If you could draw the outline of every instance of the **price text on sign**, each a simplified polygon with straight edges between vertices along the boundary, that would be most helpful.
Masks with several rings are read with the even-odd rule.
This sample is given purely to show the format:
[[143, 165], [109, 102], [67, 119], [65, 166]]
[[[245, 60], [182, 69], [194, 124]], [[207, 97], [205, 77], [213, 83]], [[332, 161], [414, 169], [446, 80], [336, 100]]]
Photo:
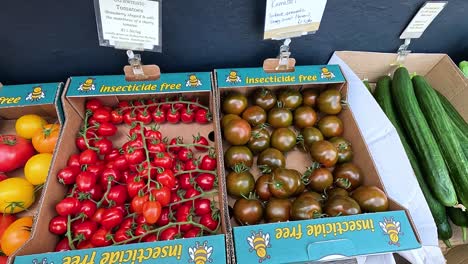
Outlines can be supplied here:
[[111, 46], [118, 48], [137, 49], [153, 49], [154, 46], [160, 46], [160, 1], [138, 0], [98, 0], [99, 4], [99, 12], [100, 22], [98, 19], [98, 28], [99, 26], [99, 21], [102, 28], [102, 39]]
[[267, 0], [266, 9], [264, 35], [264, 39], [282, 39], [304, 35], [318, 30], [326, 4], [327, 0]]
[[425, 3], [414, 17], [400, 36], [400, 39], [406, 39], [410, 38], [412, 39], [421, 37], [421, 36], [434, 19], [438, 16], [441, 11], [443, 10], [447, 3], [446, 1], [430, 1]]

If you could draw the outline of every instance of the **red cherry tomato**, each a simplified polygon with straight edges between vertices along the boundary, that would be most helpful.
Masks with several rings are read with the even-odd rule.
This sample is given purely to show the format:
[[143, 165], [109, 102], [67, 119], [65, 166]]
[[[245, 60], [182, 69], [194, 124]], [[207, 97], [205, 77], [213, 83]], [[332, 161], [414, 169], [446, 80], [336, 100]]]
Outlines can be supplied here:
[[148, 201], [144, 203], [143, 208], [143, 215], [145, 219], [148, 224], [154, 224], [159, 220], [161, 213], [162, 208], [160, 203], [157, 201]]
[[86, 102], [86, 109], [88, 109], [92, 111], [94, 111], [102, 107], [102, 102], [97, 99], [91, 99]]
[[156, 225], [161, 227], [162, 226], [166, 226], [170, 221], [170, 215], [169, 217], [170, 212], [168, 207], [163, 207], [161, 213], [160, 217], [156, 224]]
[[64, 237], [63, 239], [58, 242], [56, 246], [54, 251], [57, 252], [72, 250], [71, 249], [69, 245], [69, 241], [67, 237]]
[[123, 116], [122, 111], [118, 110], [114, 110], [109, 114], [111, 115], [110, 122], [116, 125], [119, 124], [123, 123]]
[[149, 196], [148, 195], [140, 196], [136, 195], [138, 196], [134, 196], [131, 202], [130, 209], [133, 212], [140, 214], [143, 212], [143, 204], [149, 200]]
[[200, 224], [208, 228], [209, 230], [214, 231], [217, 229], [218, 225], [218, 220], [214, 219], [212, 216], [212, 214], [206, 214], [202, 216], [201, 217], [199, 221]]
[[101, 247], [108, 246], [112, 244], [112, 236], [107, 229], [100, 228], [93, 234], [90, 240], [90, 241], [93, 245], [97, 247]]
[[192, 159], [193, 157], [193, 153], [191, 149], [184, 147], [182, 147], [179, 151], [177, 155], [178, 159], [181, 161], [185, 162]]
[[158, 171], [156, 178], [157, 181], [164, 186], [169, 187], [167, 188], [172, 189], [175, 185], [176, 184], [176, 180], [172, 170], [168, 169], [163, 169], [162, 171]]
[[192, 228], [186, 232], [184, 234], [184, 238], [191, 238], [198, 237], [202, 235], [202, 232], [200, 228], [198, 227], [194, 227]]
[[95, 185], [97, 180], [97, 178], [95, 174], [91, 172], [87, 171], [86, 171], [79, 173], [77, 177], [76, 178], [76, 185], [79, 191], [86, 192], [90, 191]]
[[70, 167], [70, 166], [62, 169], [58, 172], [57, 177], [60, 183], [67, 185], [74, 184], [76, 180], [77, 175], [80, 173], [80, 168], [75, 166]]
[[78, 199], [74, 197], [69, 197], [65, 198], [56, 205], [56, 210], [59, 215], [63, 216], [74, 215], [78, 213], [80, 208], [80, 204]]
[[202, 145], [200, 146], [195, 146], [195, 150], [196, 149], [199, 151], [207, 151], [209, 146], [208, 140], [204, 137], [199, 134], [197, 136], [193, 136], [193, 143], [195, 144]]
[[101, 155], [106, 155], [112, 152], [113, 150], [113, 146], [112, 141], [106, 138], [102, 138], [97, 140], [94, 142], [94, 147], [98, 148], [98, 153]]
[[68, 224], [67, 223], [67, 217], [58, 215], [60, 216], [56, 216], [50, 220], [49, 225], [49, 232], [50, 232], [57, 235], [62, 235], [66, 233]]
[[202, 199], [196, 199], [194, 204], [195, 212], [198, 216], [201, 216], [207, 214], [211, 214], [212, 210], [211, 209], [211, 200], [204, 198], [200, 198]]
[[202, 157], [200, 165], [200, 169], [205, 170], [213, 171], [215, 170], [217, 165], [217, 161], [214, 154], [207, 154]]
[[212, 190], [214, 186], [216, 179], [215, 175], [208, 173], [201, 173], [196, 177], [195, 181], [201, 189], [205, 191]]
[[211, 114], [205, 109], [201, 108], [197, 110], [195, 114], [195, 121], [200, 124], [205, 124], [211, 121]]
[[96, 163], [98, 159], [98, 156], [96, 152], [90, 149], [86, 149], [80, 154], [79, 163], [83, 165], [87, 165]]
[[184, 123], [191, 123], [193, 122], [195, 118], [195, 114], [194, 111], [187, 107], [188, 108], [182, 108], [181, 111], [181, 121]]
[[138, 111], [137, 116], [137, 121], [141, 122], [146, 125], [151, 123], [152, 121], [152, 117], [146, 109], [141, 110], [143, 111]]
[[100, 123], [98, 128], [97, 132], [99, 136], [111, 136], [115, 135], [117, 131], [117, 127], [113, 124], [109, 122], [105, 122], [107, 123]]
[[173, 108], [171, 109], [169, 109], [166, 113], [166, 117], [168, 122], [171, 123], [175, 124], [179, 122], [180, 120], [180, 113], [177, 109]]
[[109, 109], [101, 107], [101, 108], [95, 110], [93, 116], [92, 116], [94, 120], [95, 120], [99, 123], [106, 123], [111, 121], [111, 113], [109, 110]]
[[162, 187], [158, 189], [156, 188], [151, 190], [151, 193], [155, 200], [159, 202], [160, 203], [162, 207], [169, 205], [169, 204], [171, 200], [171, 191], [168, 187], [164, 186], [162, 186]]
[[106, 209], [102, 214], [102, 218], [100, 222], [102, 226], [103, 227], [108, 230], [110, 230], [118, 225], [122, 222], [124, 213], [119, 209], [114, 207], [112, 208]]
[[79, 235], [83, 236], [85, 240], [89, 240], [97, 229], [97, 223], [93, 221], [87, 220], [86, 220], [82, 222], [78, 220], [79, 221], [72, 222], [71, 227], [72, 232], [75, 237]]
[[[117, 205], [124, 205], [126, 201], [128, 196], [127, 189], [125, 186], [121, 185], [116, 185], [111, 187], [107, 195], [107, 199], [111, 204], [111, 206]], [[107, 203], [106, 199], [105, 202], [106, 203]]]
[[177, 227], [173, 226], [162, 231], [159, 236], [159, 240], [161, 241], [172, 240], [176, 239], [179, 234], [179, 231]]
[[87, 217], [85, 218], [91, 219], [95, 213], [97, 209], [97, 207], [96, 203], [90, 200], [83, 200], [85, 201], [81, 201], [80, 211], [79, 212], [84, 214]]
[[158, 107], [152, 114], [152, 118], [155, 123], [160, 124], [165, 122], [166, 120], [166, 116], [165, 111], [163, 111]]
[[80, 154], [72, 154], [69, 158], [67, 162], [67, 166], [72, 167], [79, 167], [81, 166], [80, 161]]

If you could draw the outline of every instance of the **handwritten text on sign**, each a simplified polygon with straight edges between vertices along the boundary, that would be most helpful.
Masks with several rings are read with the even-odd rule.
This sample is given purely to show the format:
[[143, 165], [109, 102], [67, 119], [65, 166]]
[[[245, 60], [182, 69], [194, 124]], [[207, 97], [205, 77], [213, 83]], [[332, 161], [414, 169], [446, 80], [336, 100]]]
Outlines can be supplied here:
[[297, 36], [317, 31], [326, 5], [326, 0], [267, 0], [265, 23], [265, 33], [264, 38], [267, 39], [269, 38], [278, 39]]
[[141, 0], [99, 0], [100, 14], [103, 38], [108, 41], [113, 46], [124, 46], [132, 43], [143, 48], [150, 49], [156, 45], [160, 45], [159, 30], [159, 2], [155, 1]]

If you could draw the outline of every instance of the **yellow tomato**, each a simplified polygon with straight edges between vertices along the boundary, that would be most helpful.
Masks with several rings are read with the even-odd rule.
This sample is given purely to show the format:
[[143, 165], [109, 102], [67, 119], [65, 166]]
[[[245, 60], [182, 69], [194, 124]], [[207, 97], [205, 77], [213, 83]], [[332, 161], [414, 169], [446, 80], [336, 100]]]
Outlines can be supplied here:
[[15, 177], [9, 178], [0, 182], [0, 213], [6, 213], [10, 214], [17, 213], [23, 211], [31, 206], [35, 200], [34, 191], [34, 186], [29, 182], [26, 179]]
[[31, 139], [34, 135], [35, 134], [43, 128], [43, 126], [47, 124], [47, 122], [41, 117], [37, 115], [31, 114], [29, 115], [25, 115], [21, 117], [17, 120], [15, 125], [16, 133], [19, 136], [27, 139]]
[[40, 153], [42, 154], [37, 154], [30, 158], [26, 163], [24, 169], [24, 173], [25, 177], [31, 184], [36, 185], [42, 184], [46, 181], [51, 163], [53, 154], [48, 153]]
[[6, 229], [1, 238], [1, 248], [3, 252], [6, 256], [9, 256], [15, 252], [19, 248], [24, 245], [24, 243], [28, 240], [30, 236], [33, 220], [34, 219], [30, 216], [20, 218], [14, 222]]
[[32, 137], [32, 143], [37, 152], [42, 153], [52, 153], [55, 148], [58, 139], [60, 128], [60, 126], [56, 124], [47, 124], [39, 131]]

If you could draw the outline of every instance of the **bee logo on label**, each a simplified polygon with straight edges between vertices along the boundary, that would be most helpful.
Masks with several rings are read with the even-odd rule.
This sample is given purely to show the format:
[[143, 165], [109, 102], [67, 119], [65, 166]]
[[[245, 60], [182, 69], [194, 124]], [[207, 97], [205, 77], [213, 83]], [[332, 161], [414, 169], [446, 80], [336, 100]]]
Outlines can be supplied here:
[[389, 245], [395, 245], [399, 247], [400, 246], [399, 239], [400, 236], [404, 234], [401, 231], [400, 221], [395, 221], [392, 216], [390, 219], [384, 218], [384, 222], [379, 222], [379, 224], [384, 233], [384, 235], [388, 235], [389, 237]]
[[249, 250], [250, 252], [255, 251], [255, 252], [259, 259], [259, 263], [261, 263], [266, 260], [270, 258], [270, 256], [267, 252], [267, 248], [271, 248], [270, 241], [270, 237], [269, 233], [265, 233], [264, 235], [260, 229], [258, 233], [257, 233], [253, 231], [251, 236], [247, 237], [247, 241], [249, 246], [250, 246]]
[[43, 258], [42, 261], [37, 261], [39, 260], [35, 259], [32, 261], [32, 264], [55, 264], [52, 262], [49, 263], [47, 259], [48, 258]]
[[242, 82], [241, 78], [242, 77], [238, 75], [237, 71], [231, 70], [226, 79], [226, 82], [231, 83], [238, 83]]
[[336, 77], [335, 76], [330, 70], [329, 72], [329, 69], [327, 67], [323, 67], [322, 69], [321, 67], [321, 77], [322, 79], [326, 79], [330, 80]]
[[26, 100], [29, 101], [38, 101], [43, 98], [45, 97], [45, 93], [43, 92], [42, 87], [38, 86], [34, 87], [33, 86], [32, 92], [27, 95]]
[[94, 78], [88, 78], [82, 83], [81, 83], [78, 89], [78, 91], [85, 92], [94, 91], [95, 89]]
[[189, 263], [194, 262], [192, 263], [198, 264], [202, 264], [211, 263], [212, 261], [211, 256], [213, 251], [213, 247], [209, 246], [208, 245], [206, 240], [201, 246], [198, 241], [194, 247], [189, 247], [189, 250], [188, 248], [190, 258]]
[[199, 80], [195, 74], [191, 74], [188, 76], [188, 80], [186, 82], [186, 87], [197, 87], [202, 85], [201, 81]]

